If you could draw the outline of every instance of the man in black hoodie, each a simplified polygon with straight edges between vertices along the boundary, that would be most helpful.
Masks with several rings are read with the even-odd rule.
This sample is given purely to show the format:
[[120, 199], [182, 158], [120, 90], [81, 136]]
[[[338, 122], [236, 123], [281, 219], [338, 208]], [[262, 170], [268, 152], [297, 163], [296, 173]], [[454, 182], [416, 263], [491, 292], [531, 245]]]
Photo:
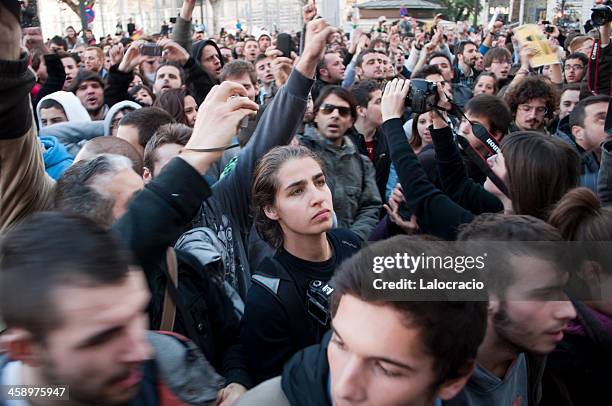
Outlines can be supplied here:
[[194, 44], [192, 48], [192, 56], [200, 65], [205, 72], [209, 75], [211, 79], [217, 83], [219, 82], [219, 77], [224, 64], [224, 60], [220, 50], [215, 42], [211, 40], [205, 40], [203, 41], [199, 41]]
[[[369, 404], [380, 406], [395, 405], [437, 405], [442, 400], [453, 398], [465, 385], [474, 367], [477, 350], [484, 337], [486, 328], [486, 302], [472, 301], [384, 301], [383, 294], [372, 290], [373, 283], [379, 278], [389, 281], [407, 274], [399, 266], [385, 269], [384, 274], [374, 274], [372, 270], [378, 259], [393, 259], [399, 251], [411, 255], [449, 255], [448, 243], [426, 241], [404, 236], [400, 236], [371, 245], [342, 264], [329, 284], [335, 288], [331, 298], [332, 332], [325, 337], [322, 343], [299, 352], [285, 366], [282, 376], [266, 381], [240, 398], [236, 405], [314, 405]], [[428, 270], [424, 278], [443, 277], [441, 272]]]

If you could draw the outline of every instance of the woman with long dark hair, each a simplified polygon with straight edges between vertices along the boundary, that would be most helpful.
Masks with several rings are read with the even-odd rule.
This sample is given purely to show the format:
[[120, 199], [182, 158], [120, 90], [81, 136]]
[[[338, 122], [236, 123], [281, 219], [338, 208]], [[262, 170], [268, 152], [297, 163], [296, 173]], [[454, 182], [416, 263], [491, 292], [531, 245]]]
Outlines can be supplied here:
[[197, 114], [197, 104], [194, 97], [186, 90], [182, 89], [168, 89], [160, 95], [155, 101], [153, 105], [154, 107], [158, 107], [168, 112], [177, 122], [193, 128]]
[[247, 295], [241, 335], [251, 376], [256, 383], [275, 376], [282, 371], [283, 364], [298, 350], [318, 342], [329, 327], [327, 320], [327, 296], [331, 293], [326, 284], [339, 264], [359, 250], [361, 240], [352, 231], [341, 229], [332, 229], [334, 213], [331, 192], [326, 182], [323, 163], [313, 152], [302, 146], [275, 147], [263, 157], [255, 170], [252, 185], [252, 199], [255, 210], [255, 225], [260, 236], [276, 250], [274, 256], [263, 260], [253, 275], [253, 283]]

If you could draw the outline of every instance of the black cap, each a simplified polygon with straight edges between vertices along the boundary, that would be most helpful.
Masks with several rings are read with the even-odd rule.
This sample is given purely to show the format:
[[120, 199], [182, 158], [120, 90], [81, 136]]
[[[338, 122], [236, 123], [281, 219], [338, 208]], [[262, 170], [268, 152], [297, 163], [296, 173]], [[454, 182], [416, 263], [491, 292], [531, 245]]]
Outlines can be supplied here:
[[92, 71], [81, 69], [77, 75], [73, 80], [69, 89], [67, 90], [73, 93], [76, 93], [76, 91], [81, 84], [86, 81], [95, 81], [99, 82], [102, 87], [104, 87], [104, 82], [100, 76], [96, 73]]

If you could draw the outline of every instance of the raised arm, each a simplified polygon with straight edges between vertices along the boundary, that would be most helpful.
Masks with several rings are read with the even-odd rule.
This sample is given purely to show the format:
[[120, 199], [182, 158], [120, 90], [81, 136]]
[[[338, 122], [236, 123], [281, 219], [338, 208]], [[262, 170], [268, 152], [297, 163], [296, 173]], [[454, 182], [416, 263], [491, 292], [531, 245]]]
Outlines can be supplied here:
[[4, 5], [0, 2], [0, 207], [0, 233], [34, 212], [51, 208], [54, 181], [46, 175], [40, 144], [38, 140], [30, 103], [30, 92], [34, 85], [35, 79], [33, 74], [28, 68], [28, 54], [21, 52], [21, 28], [17, 18], [8, 11]]
[[192, 43], [192, 26], [191, 21], [195, 5], [195, 0], [184, 0], [179, 17], [174, 27], [172, 34], [172, 39], [189, 52], [191, 53]]
[[203, 200], [211, 194], [203, 176], [208, 167], [220, 157], [224, 147], [228, 145], [242, 118], [256, 111], [258, 105], [244, 97], [239, 97], [229, 100], [232, 95], [246, 96], [246, 92], [242, 86], [231, 82], [226, 82], [214, 88], [198, 112], [193, 134], [182, 153], [171, 161], [163, 171], [131, 202], [128, 212], [113, 225], [141, 263], [157, 263], [161, 254], [178, 238], [196, 214]]
[[479, 184], [470, 178], [456, 143], [453, 139], [453, 134], [445, 121], [443, 126], [432, 129], [431, 133], [436, 153], [436, 164], [443, 190], [451, 199], [464, 208], [475, 214], [487, 212], [498, 212], [503, 210], [503, 205], [497, 198], [488, 192]]
[[214, 198], [219, 200], [220, 204], [240, 225], [242, 230], [250, 230], [251, 220], [249, 215], [250, 207], [250, 187], [252, 175], [257, 162], [263, 155], [276, 146], [288, 144], [296, 133], [300, 125], [306, 108], [307, 98], [313, 83], [317, 63], [322, 58], [329, 35], [335, 31], [324, 19], [319, 19], [309, 22], [306, 28], [308, 32], [304, 51], [292, 72], [286, 84], [281, 87], [271, 103], [266, 109], [251, 139], [239, 156], [235, 169], [213, 186]]
[[406, 138], [403, 130], [401, 118], [404, 110], [404, 101], [409, 88], [409, 82], [396, 79], [386, 85], [381, 107], [384, 122], [382, 128], [389, 144], [391, 158], [396, 168], [406, 201], [409, 207], [414, 209], [419, 227], [425, 232], [450, 240], [455, 239], [458, 225], [473, 221], [474, 215], [454, 202], [431, 183]]
[[[116, 46], [111, 49], [111, 54], [121, 61], [117, 64], [113, 64], [109, 71], [107, 82], [104, 92], [105, 98], [105, 103], [110, 107], [119, 102], [126, 100], [132, 100], [128, 93], [129, 86], [134, 77], [134, 68], [147, 58], [139, 52], [144, 41], [134, 41], [124, 52], [120, 47]], [[120, 59], [119, 54], [123, 54]]]

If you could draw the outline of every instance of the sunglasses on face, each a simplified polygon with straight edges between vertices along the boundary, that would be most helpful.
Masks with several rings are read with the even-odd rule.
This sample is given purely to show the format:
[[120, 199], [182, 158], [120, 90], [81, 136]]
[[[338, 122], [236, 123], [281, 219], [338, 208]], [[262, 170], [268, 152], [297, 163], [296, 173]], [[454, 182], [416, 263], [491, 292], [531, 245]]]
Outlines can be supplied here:
[[323, 104], [319, 109], [319, 111], [325, 115], [329, 115], [333, 113], [334, 110], [338, 110], [339, 115], [343, 117], [347, 117], [351, 114], [351, 110], [350, 107], [336, 106], [337, 105], [327, 104]]

